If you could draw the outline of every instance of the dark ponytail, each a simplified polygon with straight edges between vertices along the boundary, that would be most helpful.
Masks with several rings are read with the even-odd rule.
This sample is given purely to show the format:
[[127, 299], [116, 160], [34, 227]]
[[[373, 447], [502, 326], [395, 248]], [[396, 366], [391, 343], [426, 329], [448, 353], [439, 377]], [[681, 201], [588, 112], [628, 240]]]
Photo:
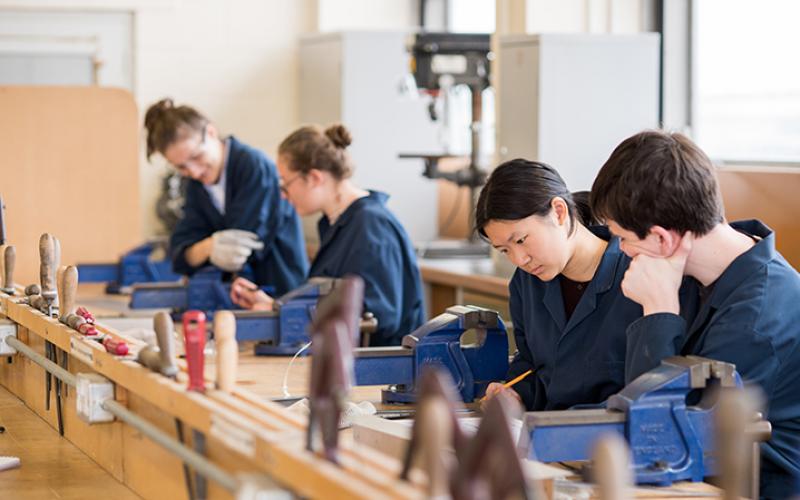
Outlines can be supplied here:
[[571, 193], [578, 217], [579, 221], [585, 226], [600, 225], [602, 224], [594, 215], [591, 209], [590, 203], [589, 201], [591, 192], [585, 190], [583, 191], [576, 191]]
[[588, 205], [588, 192], [577, 192], [577, 202], [556, 170], [547, 164], [521, 159], [514, 159], [498, 166], [491, 174], [479, 196], [476, 208], [475, 221], [475, 229], [482, 237], [487, 238], [484, 228], [491, 220], [503, 220], [510, 221], [523, 219], [533, 215], [544, 216], [550, 212], [552, 199], [560, 196], [567, 204], [571, 235], [576, 228], [576, 222], [587, 224], [593, 220]]

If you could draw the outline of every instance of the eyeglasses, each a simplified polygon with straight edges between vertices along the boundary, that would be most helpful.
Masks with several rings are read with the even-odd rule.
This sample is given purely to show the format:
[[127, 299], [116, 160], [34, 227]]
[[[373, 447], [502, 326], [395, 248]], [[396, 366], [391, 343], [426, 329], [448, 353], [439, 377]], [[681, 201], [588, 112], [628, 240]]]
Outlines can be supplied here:
[[281, 181], [280, 187], [279, 185], [280, 190], [284, 196], [288, 196], [288, 189], [289, 187], [294, 181], [303, 176], [302, 172], [299, 174], [295, 175], [292, 179], [285, 183]]
[[206, 152], [205, 146], [206, 140], [206, 133], [207, 127], [203, 127], [201, 134], [201, 139], [193, 154], [184, 162], [180, 164], [173, 165], [175, 169], [184, 174], [190, 170], [190, 165], [195, 165], [203, 159]]

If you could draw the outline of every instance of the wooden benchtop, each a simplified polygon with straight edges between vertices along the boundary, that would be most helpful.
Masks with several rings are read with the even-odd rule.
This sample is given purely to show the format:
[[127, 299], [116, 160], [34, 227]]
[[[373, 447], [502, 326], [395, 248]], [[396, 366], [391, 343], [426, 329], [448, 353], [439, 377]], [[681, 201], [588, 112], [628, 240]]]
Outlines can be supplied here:
[[423, 281], [433, 284], [467, 289], [503, 298], [509, 298], [508, 284], [513, 272], [498, 268], [491, 258], [483, 258], [479, 259], [420, 259], [419, 263]]

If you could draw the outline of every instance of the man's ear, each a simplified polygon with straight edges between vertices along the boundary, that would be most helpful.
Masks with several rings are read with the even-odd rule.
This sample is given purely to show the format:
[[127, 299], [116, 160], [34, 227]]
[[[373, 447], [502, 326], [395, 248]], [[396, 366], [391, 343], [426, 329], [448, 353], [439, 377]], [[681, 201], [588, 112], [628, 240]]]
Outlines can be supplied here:
[[650, 229], [650, 236], [656, 238], [658, 245], [659, 252], [662, 257], [671, 257], [676, 251], [680, 247], [682, 238], [678, 231], [666, 229], [660, 226], [652, 226]]
[[551, 203], [552, 213], [555, 217], [555, 222], [559, 225], [563, 225], [568, 222], [569, 218], [569, 211], [568, 206], [566, 202], [563, 198], [557, 196], [552, 199]]

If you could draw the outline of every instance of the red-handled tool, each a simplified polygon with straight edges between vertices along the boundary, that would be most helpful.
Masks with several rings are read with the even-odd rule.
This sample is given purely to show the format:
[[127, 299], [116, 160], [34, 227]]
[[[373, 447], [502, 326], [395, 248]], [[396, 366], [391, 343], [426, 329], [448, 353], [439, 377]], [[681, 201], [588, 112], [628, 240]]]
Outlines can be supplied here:
[[129, 348], [126, 342], [115, 338], [109, 335], [107, 335], [102, 339], [102, 343], [106, 350], [108, 352], [115, 355], [127, 355], [129, 351]]
[[206, 331], [206, 319], [205, 315], [202, 311], [192, 310], [184, 313], [182, 317], [186, 359], [188, 367], [189, 381], [188, 390], [201, 392], [205, 392], [204, 377], [204, 351]]

